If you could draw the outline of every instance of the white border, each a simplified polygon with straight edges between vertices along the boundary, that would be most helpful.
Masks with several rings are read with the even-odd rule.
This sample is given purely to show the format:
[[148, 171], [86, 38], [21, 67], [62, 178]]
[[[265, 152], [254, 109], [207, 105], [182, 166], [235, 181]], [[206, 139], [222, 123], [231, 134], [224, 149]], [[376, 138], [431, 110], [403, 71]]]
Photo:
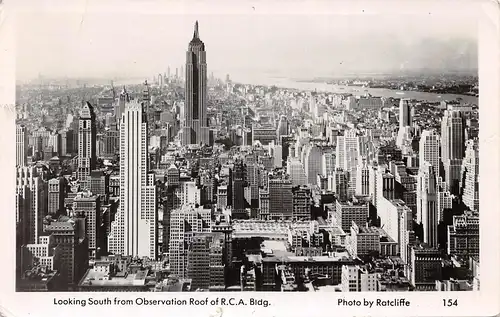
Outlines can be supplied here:
[[[499, 4], [494, 1], [387, 1], [383, 2], [339, 1], [265, 1], [211, 2], [195, 1], [170, 3], [167, 11], [155, 1], [62, 1], [31, 1], [15, 0], [18, 10], [34, 7], [38, 10], [90, 12], [94, 11], [119, 13], [124, 11], [137, 13], [174, 14], [192, 13], [216, 14], [322, 14], [430, 13], [435, 14], [452, 14], [466, 18], [477, 16], [480, 22], [479, 50], [480, 106], [480, 172], [482, 182], [480, 188], [481, 218], [481, 292], [420, 293], [416, 292], [394, 293], [191, 293], [74, 293], [64, 294], [14, 293], [15, 254], [13, 242], [14, 232], [15, 188], [15, 131], [13, 105], [15, 101], [15, 61], [13, 19], [14, 8], [5, 3], [3, 13], [0, 8], [0, 82], [1, 126], [3, 130], [0, 134], [0, 174], [2, 178], [0, 191], [1, 213], [0, 229], [3, 259], [1, 266], [5, 275], [0, 286], [0, 312], [8, 316], [48, 316], [53, 317], [73, 315], [84, 316], [95, 314], [141, 314], [168, 316], [202, 315], [217, 316], [222, 315], [216, 306], [153, 306], [144, 311], [145, 306], [73, 307], [53, 306], [53, 297], [100, 298], [108, 297], [133, 298], [146, 296], [151, 299], [184, 298], [192, 297], [213, 299], [217, 297], [253, 298], [268, 299], [272, 305], [266, 308], [257, 306], [252, 307], [222, 306], [224, 316], [244, 315], [271, 316], [379, 315], [390, 316], [415, 315], [424, 316], [491, 316], [499, 313], [499, 238], [499, 205], [496, 200], [499, 195], [499, 137], [500, 62]], [[411, 303], [410, 308], [396, 307], [389, 308], [341, 307], [337, 305], [337, 298], [364, 300], [407, 298]], [[442, 302], [444, 298], [458, 299], [459, 307], [443, 307]]]

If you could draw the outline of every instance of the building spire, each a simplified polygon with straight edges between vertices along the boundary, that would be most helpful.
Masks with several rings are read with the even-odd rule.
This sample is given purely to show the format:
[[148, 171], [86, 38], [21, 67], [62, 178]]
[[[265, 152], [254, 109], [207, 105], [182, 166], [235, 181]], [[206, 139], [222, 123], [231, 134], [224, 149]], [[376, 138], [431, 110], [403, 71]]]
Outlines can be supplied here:
[[196, 21], [195, 24], [193, 38], [195, 39], [199, 39], [198, 23], [198, 21]]

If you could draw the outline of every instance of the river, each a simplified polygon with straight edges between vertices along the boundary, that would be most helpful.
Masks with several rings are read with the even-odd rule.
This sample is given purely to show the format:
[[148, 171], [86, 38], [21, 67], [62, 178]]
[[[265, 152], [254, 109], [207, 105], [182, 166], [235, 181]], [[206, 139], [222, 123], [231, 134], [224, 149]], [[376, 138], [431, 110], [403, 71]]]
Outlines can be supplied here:
[[350, 93], [358, 96], [368, 94], [379, 97], [408, 98], [422, 101], [437, 102], [445, 100], [455, 100], [460, 97], [464, 101], [462, 102], [478, 105], [478, 97], [465, 95], [449, 94], [439, 94], [427, 92], [409, 91], [402, 91], [383, 88], [367, 88], [356, 86], [349, 86], [312, 82], [301, 82], [286, 78], [278, 78], [274, 77], [263, 81], [255, 82], [248, 82], [252, 84], [273, 85], [278, 87], [312, 91], [339, 93]]
[[[350, 93], [358, 96], [368, 94], [378, 97], [406, 98], [415, 99], [420, 101], [437, 102], [445, 100], [456, 100], [460, 97], [466, 103], [478, 105], [478, 97], [465, 95], [449, 94], [441, 94], [425, 92], [411, 91], [402, 91], [383, 88], [366, 88], [355, 86], [349, 86], [310, 82], [296, 81], [292, 79], [283, 77], [261, 76], [247, 76], [236, 81], [246, 84], [273, 86], [278, 87], [311, 91], [339, 93]], [[123, 80], [116, 82], [114, 86], [136, 84], [140, 84], [141, 80]]]

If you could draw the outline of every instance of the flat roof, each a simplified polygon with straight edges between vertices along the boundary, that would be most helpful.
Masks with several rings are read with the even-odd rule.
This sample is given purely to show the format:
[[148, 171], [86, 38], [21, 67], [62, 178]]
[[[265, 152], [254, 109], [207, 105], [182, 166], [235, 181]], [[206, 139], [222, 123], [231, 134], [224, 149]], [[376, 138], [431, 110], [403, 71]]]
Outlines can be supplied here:
[[283, 241], [266, 240], [262, 242], [261, 248], [265, 249], [269, 249], [273, 251], [279, 250], [281, 251], [285, 251], [287, 250], [286, 243]]
[[88, 269], [86, 273], [79, 283], [79, 286], [96, 287], [104, 286], [109, 287], [137, 286], [142, 286], [146, 285], [146, 279], [148, 270], [144, 270], [138, 271], [134, 274], [121, 274], [118, 276], [108, 277], [107, 272], [103, 272], [92, 269]]
[[311, 263], [316, 262], [336, 262], [353, 260], [347, 252], [338, 252], [333, 255], [329, 256], [311, 256], [313, 257], [305, 256], [300, 256], [284, 254], [280, 256], [276, 256], [266, 257], [261, 260], [264, 262], [282, 262], [286, 263], [295, 262], [307, 262]]

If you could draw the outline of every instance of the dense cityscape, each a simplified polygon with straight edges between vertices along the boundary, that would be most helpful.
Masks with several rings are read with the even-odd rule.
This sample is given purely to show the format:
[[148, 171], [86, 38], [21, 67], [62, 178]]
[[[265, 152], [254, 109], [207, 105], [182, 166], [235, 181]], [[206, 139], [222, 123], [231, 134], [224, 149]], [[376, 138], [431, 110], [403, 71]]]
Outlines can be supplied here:
[[[184, 65], [167, 69], [141, 82], [125, 84], [110, 80], [103, 84], [88, 83], [83, 80], [40, 78], [17, 86], [16, 159], [16, 289], [21, 292], [83, 291], [88, 292], [292, 291], [313, 292], [470, 291], [479, 289], [479, 171], [477, 77], [432, 79], [430, 84], [409, 78], [370, 80], [325, 80], [315, 89], [235, 83], [228, 74], [223, 80], [210, 73], [205, 48], [196, 22]], [[409, 90], [436, 94], [434, 100], [404, 97]], [[377, 96], [369, 88], [393, 89], [392, 96]], [[332, 85], [343, 86], [334, 93], [325, 89]], [[356, 91], [340, 91], [355, 85]]]

